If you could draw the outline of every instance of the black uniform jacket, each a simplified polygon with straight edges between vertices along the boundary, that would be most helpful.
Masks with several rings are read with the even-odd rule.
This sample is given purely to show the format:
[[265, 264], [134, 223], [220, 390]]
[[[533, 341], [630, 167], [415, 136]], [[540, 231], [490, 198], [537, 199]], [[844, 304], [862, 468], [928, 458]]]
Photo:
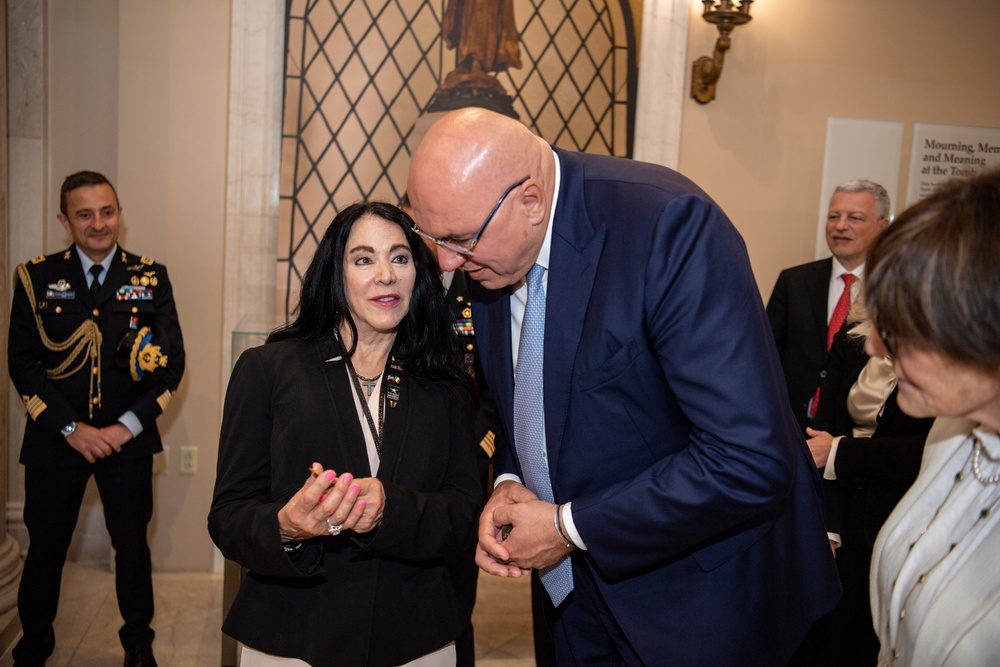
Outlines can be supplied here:
[[367, 453], [340, 344], [333, 336], [319, 341], [282, 341], [247, 350], [236, 363], [226, 396], [215, 491], [208, 523], [212, 538], [226, 557], [250, 569], [222, 628], [225, 633], [258, 650], [304, 660], [312, 665], [399, 665], [454, 641], [463, 623], [447, 562], [459, 551], [482, 506], [482, 491], [477, 473], [472, 407], [468, 398], [443, 385], [417, 379], [402, 369], [392, 368], [389, 375], [398, 376], [399, 401], [385, 406], [382, 453], [378, 474], [387, 494], [381, 525], [367, 535], [347, 530], [339, 535], [314, 538], [293, 551], [286, 551], [279, 536], [277, 512], [305, 482], [312, 462], [359, 478], [371, 476]]
[[[165, 266], [118, 248], [95, 300], [91, 295], [76, 248], [72, 246], [64, 251], [32, 260], [15, 271], [8, 354], [9, 374], [27, 409], [29, 415], [20, 456], [21, 463], [31, 465], [68, 466], [88, 465], [83, 456], [67, 445], [60, 429], [75, 421], [102, 427], [115, 423], [122, 414], [131, 410], [143, 425], [142, 433], [122, 447], [121, 452], [98, 462], [101, 466], [107, 462], [148, 456], [163, 449], [156, 421], [177, 389], [185, 367], [184, 346], [171, 286]], [[130, 370], [118, 366], [118, 348], [127, 334], [132, 333], [127, 348], [138, 333], [147, 326], [166, 363], [141, 373], [137, 382]], [[100, 331], [100, 364], [91, 363], [87, 329]], [[77, 369], [62, 380], [50, 377], [49, 372], [69, 361], [66, 370]], [[62, 350], [57, 349], [73, 338], [75, 331], [84, 333], [75, 343]], [[24, 275], [30, 280], [33, 299], [29, 298]]]

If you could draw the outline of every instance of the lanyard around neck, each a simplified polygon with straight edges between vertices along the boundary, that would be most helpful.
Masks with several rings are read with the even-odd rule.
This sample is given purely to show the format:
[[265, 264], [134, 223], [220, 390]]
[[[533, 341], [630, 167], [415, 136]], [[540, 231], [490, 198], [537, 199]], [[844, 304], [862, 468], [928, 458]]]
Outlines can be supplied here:
[[368, 401], [363, 391], [357, 374], [349, 356], [346, 357], [346, 362], [357, 397], [360, 402], [375, 444], [377, 455], [381, 458], [382, 435], [384, 423], [384, 411], [386, 388], [387, 382], [385, 377], [391, 358], [391, 354], [382, 373], [379, 394], [379, 405], [378, 426], [377, 429], [373, 417], [368, 405]]

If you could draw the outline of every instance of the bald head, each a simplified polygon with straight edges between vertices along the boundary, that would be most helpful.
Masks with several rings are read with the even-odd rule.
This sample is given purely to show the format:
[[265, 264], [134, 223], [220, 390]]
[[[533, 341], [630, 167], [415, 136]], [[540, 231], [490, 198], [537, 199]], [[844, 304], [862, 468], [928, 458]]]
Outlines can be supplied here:
[[407, 191], [416, 208], [421, 208], [421, 196], [428, 193], [454, 194], [470, 188], [502, 189], [510, 179], [531, 171], [537, 161], [542, 142], [521, 123], [505, 116], [479, 108], [466, 108], [448, 114], [432, 126], [423, 139], [412, 160]]
[[[502, 279], [508, 285], [520, 279], [533, 262], [544, 238], [554, 186], [554, 157], [547, 143], [518, 121], [484, 109], [466, 108], [448, 114], [430, 128], [412, 158], [407, 190], [414, 220], [421, 231], [434, 238], [462, 243], [471, 241], [484, 223], [488, 223], [471, 256], [442, 249], [438, 257], [444, 270], [464, 267], [475, 278], [492, 287]], [[509, 192], [497, 208], [498, 200], [505, 192]], [[501, 241], [506, 245], [502, 254], [498, 246]]]

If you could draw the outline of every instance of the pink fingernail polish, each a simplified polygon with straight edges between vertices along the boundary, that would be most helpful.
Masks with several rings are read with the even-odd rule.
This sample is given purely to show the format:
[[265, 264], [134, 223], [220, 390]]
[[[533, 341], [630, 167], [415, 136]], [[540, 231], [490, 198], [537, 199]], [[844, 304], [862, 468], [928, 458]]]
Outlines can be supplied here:
[[355, 494], [359, 493], [360, 489], [360, 485], [355, 484], [351, 487], [350, 491]]
[[349, 484], [353, 479], [353, 475], [349, 474], [345, 474], [342, 478], [345, 482]]
[[325, 477], [327, 481], [331, 481], [334, 479], [335, 475], [333, 471], [328, 471]]
[[358, 506], [363, 510], [366, 506], [366, 502], [364, 501], [359, 501]]
[[326, 499], [326, 494], [322, 494], [320, 497], [320, 502], [321, 502]]

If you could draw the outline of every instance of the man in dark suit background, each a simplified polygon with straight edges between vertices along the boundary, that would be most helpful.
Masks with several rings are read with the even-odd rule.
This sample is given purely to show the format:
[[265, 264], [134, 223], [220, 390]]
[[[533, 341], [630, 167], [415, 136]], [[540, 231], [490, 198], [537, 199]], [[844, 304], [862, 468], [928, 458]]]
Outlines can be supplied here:
[[810, 623], [833, 606], [840, 588], [823, 528], [818, 476], [784, 398], [775, 351], [742, 239], [716, 204], [687, 179], [667, 169], [628, 160], [574, 153], [549, 146], [516, 121], [478, 108], [450, 113], [429, 130], [412, 161], [408, 190], [419, 232], [438, 244], [442, 269], [463, 268], [472, 279], [473, 315], [483, 351], [483, 367], [502, 424], [497, 439], [495, 489], [480, 521], [477, 563], [497, 576], [521, 576], [540, 570], [559, 664], [668, 664], [785, 665]]
[[130, 254], [118, 246], [122, 208], [111, 182], [97, 172], [79, 172], [66, 177], [61, 190], [59, 219], [74, 242], [67, 250], [34, 259], [17, 267], [10, 322], [9, 373], [29, 413], [19, 460], [25, 467], [24, 521], [30, 539], [18, 595], [18, 608], [23, 634], [13, 651], [15, 666], [42, 666], [56, 645], [52, 624], [56, 616], [62, 570], [89, 477], [95, 477], [115, 555], [116, 593], [124, 624], [119, 632], [127, 666], [155, 666], [152, 648], [153, 597], [147, 527], [152, 515], [152, 455], [163, 448], [155, 420], [165, 409], [182, 377], [186, 356], [167, 269], [149, 258]]
[[[859, 293], [860, 283], [855, 280], [863, 277], [864, 265], [868, 250], [879, 232], [889, 224], [890, 200], [887, 191], [880, 185], [869, 180], [857, 179], [838, 184], [831, 198], [824, 232], [832, 257], [785, 269], [780, 273], [766, 308], [785, 376], [790, 404], [803, 432], [815, 414], [814, 398], [832, 338], [828, 333], [832, 317], [845, 288], [844, 274], [852, 274], [848, 303]], [[843, 322], [843, 317], [833, 325], [834, 334]]]

